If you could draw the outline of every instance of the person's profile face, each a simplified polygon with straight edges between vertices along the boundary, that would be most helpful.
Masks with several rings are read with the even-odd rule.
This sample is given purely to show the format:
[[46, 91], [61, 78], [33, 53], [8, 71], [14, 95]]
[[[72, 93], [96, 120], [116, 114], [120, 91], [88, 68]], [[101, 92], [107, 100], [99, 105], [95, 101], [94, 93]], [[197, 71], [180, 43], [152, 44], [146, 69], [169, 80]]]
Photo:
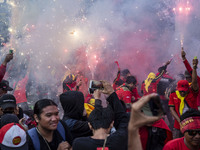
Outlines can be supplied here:
[[39, 126], [44, 129], [49, 130], [56, 130], [59, 120], [59, 114], [58, 107], [54, 105], [49, 105], [51, 106], [48, 106], [42, 109], [42, 113], [40, 115], [40, 119], [38, 119], [36, 120], [38, 124], [38, 126]]
[[136, 86], [134, 83], [130, 83], [129, 85], [129, 89], [132, 91]]

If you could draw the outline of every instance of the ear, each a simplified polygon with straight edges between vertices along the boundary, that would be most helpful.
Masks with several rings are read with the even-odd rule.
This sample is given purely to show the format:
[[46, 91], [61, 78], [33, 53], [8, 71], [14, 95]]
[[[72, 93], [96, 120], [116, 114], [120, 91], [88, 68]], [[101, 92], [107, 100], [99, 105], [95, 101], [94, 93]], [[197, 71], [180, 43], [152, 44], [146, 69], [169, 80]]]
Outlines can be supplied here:
[[0, 115], [3, 115], [3, 110], [0, 106]]
[[112, 121], [112, 123], [110, 125], [110, 130], [114, 125], [114, 121]]
[[90, 123], [88, 121], [88, 125], [91, 131], [92, 130], [93, 132], [93, 129]]
[[34, 118], [37, 123], [39, 122], [39, 119], [37, 115], [35, 114], [34, 113]]

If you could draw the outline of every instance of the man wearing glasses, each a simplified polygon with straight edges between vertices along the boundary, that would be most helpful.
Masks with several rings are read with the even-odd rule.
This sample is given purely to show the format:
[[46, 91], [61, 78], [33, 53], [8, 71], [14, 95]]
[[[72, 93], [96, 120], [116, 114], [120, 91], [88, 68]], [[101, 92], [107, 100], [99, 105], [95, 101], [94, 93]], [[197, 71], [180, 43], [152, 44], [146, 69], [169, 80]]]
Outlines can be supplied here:
[[180, 117], [180, 129], [182, 133], [183, 135], [184, 133], [184, 137], [175, 139], [170, 141], [164, 146], [163, 150], [200, 150], [200, 111], [193, 109], [191, 109], [186, 112]]

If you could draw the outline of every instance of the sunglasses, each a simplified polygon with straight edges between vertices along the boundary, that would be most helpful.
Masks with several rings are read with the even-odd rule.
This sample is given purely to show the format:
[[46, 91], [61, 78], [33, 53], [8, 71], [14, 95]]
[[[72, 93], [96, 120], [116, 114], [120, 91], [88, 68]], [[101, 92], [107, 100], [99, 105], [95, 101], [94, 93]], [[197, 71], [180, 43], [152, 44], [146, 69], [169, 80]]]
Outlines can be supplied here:
[[200, 134], [200, 130], [188, 130], [185, 132], [188, 132], [188, 135], [192, 136], [196, 136], [198, 132], [199, 136]]

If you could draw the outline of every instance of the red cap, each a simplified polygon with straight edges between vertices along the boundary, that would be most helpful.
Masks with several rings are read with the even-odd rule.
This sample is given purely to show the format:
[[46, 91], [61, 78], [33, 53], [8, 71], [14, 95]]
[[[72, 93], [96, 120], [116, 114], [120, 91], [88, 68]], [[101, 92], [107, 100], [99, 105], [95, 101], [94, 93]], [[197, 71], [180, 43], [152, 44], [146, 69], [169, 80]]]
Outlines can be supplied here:
[[180, 91], [188, 91], [189, 87], [189, 84], [187, 80], [180, 80], [179, 82], [178, 80], [177, 86], [177, 90]]

